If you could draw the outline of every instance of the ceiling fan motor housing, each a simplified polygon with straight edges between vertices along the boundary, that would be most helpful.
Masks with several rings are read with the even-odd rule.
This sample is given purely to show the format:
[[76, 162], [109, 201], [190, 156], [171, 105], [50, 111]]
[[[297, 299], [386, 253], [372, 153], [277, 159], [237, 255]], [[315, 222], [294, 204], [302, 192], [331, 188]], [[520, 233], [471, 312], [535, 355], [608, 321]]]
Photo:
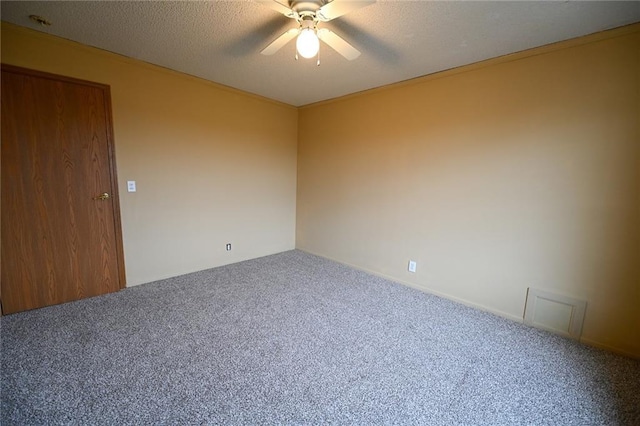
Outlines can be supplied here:
[[295, 11], [299, 14], [306, 12], [311, 12], [315, 13], [318, 9], [328, 2], [323, 0], [291, 0], [290, 5], [291, 9]]

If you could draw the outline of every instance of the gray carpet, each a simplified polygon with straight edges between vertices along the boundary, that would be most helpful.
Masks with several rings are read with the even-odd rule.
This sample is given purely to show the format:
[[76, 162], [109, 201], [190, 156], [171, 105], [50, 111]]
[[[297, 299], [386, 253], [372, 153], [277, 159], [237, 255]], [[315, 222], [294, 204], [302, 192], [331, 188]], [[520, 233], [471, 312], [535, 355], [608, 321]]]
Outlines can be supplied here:
[[120, 293], [3, 317], [0, 322], [2, 346], [1, 425], [104, 424], [308, 424], [535, 425], [640, 425], [640, 362], [595, 349], [375, 277], [299, 251], [293, 251], [126, 289]]

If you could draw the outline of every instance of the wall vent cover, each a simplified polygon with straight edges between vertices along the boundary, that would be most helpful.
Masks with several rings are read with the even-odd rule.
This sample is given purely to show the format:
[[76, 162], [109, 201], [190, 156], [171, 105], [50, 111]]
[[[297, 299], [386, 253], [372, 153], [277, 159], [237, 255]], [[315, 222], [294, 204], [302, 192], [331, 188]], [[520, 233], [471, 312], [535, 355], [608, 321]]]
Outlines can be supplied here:
[[585, 301], [532, 288], [528, 288], [524, 319], [525, 324], [578, 340], [581, 336], [586, 308], [586, 301]]

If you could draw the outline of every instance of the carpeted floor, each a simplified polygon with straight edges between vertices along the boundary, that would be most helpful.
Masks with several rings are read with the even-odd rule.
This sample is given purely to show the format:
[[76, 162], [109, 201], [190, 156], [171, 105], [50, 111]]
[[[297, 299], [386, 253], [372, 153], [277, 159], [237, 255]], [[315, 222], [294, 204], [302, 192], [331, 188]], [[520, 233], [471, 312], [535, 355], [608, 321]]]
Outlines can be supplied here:
[[301, 424], [540, 425], [640, 425], [640, 362], [608, 353], [393, 283], [299, 251], [293, 251], [130, 288], [115, 294], [3, 317], [0, 322], [2, 346], [1, 425], [106, 424]]

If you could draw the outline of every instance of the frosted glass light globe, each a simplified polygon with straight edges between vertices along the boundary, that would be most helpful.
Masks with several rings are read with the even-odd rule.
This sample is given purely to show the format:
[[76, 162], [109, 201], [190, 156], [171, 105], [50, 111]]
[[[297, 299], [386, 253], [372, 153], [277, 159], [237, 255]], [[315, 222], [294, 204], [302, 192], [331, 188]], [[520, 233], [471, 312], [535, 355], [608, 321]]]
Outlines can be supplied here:
[[310, 28], [307, 28], [302, 30], [297, 39], [296, 44], [297, 50], [300, 56], [307, 58], [311, 58], [315, 56], [318, 52], [319, 48], [319, 40], [314, 30]]

